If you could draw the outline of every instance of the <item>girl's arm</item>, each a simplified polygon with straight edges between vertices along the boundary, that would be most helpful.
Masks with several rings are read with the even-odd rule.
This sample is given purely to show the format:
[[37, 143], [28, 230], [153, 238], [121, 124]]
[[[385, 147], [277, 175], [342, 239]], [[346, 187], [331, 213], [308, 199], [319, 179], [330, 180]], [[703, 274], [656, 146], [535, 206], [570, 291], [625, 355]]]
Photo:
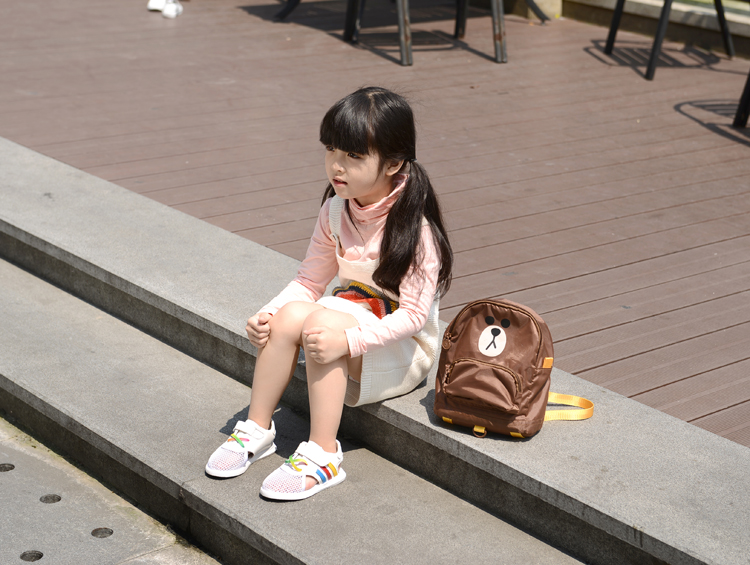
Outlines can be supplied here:
[[321, 208], [315, 228], [305, 257], [294, 280], [289, 283], [285, 289], [270, 302], [262, 308], [259, 312], [274, 314], [283, 306], [291, 301], [316, 302], [324, 293], [327, 286], [337, 273], [338, 269], [335, 244], [330, 237], [329, 215], [330, 199]]
[[434, 243], [432, 232], [429, 224], [422, 227], [422, 243], [423, 255], [417, 259], [422, 271], [415, 272], [413, 268], [402, 281], [399, 290], [399, 308], [382, 319], [371, 323], [346, 330], [350, 353], [354, 357], [416, 334], [424, 327], [434, 300], [440, 266], [439, 255]]

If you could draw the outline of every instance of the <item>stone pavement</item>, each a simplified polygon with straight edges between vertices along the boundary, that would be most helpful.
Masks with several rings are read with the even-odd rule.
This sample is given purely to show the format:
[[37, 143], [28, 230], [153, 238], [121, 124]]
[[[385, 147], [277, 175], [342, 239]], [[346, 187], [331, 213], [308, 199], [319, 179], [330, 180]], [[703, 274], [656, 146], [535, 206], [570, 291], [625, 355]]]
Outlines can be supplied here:
[[3, 510], [0, 515], [0, 561], [3, 565], [40, 561], [45, 564], [72, 565], [218, 565], [218, 562], [174, 534], [171, 530], [101, 484], [86, 473], [0, 417], [0, 505]]

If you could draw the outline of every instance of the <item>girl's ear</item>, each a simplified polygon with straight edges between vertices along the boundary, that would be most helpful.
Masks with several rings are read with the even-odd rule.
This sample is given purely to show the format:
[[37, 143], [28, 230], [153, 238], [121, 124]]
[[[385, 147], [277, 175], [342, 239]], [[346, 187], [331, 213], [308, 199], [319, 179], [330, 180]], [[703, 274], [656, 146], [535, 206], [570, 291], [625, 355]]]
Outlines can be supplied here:
[[392, 176], [400, 171], [404, 164], [404, 159], [399, 161], [393, 161], [388, 164], [385, 169], [385, 176]]

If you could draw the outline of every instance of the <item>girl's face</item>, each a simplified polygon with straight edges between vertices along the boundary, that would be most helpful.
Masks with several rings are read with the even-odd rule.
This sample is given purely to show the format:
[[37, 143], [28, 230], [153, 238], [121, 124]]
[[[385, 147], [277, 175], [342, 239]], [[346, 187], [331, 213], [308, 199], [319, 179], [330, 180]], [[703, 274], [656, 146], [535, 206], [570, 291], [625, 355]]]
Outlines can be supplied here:
[[381, 165], [379, 157], [371, 154], [365, 155], [344, 152], [329, 145], [325, 149], [325, 165], [328, 178], [337, 195], [344, 199], [355, 199], [360, 206], [365, 206], [378, 202], [388, 195], [393, 189], [392, 178], [401, 168], [404, 161]]

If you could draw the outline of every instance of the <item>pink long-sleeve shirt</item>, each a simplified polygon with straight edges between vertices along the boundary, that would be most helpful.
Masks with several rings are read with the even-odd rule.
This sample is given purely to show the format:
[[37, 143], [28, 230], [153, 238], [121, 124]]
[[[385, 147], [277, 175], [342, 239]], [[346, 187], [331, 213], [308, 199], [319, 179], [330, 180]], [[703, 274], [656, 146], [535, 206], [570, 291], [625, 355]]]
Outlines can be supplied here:
[[[434, 300], [440, 266], [440, 262], [430, 226], [425, 223], [422, 228], [421, 241], [422, 252], [416, 257], [422, 271], [416, 271], [412, 268], [403, 279], [399, 287], [399, 308], [391, 314], [363, 325], [347, 329], [346, 333], [350, 355], [354, 357], [414, 335], [424, 327]], [[328, 284], [338, 272], [338, 264], [336, 256], [336, 244], [332, 238], [329, 220], [330, 198], [321, 208], [306, 256], [299, 269], [296, 278], [276, 297], [259, 311], [274, 314], [284, 305], [293, 301], [316, 302], [323, 294]], [[395, 188], [389, 195], [380, 201], [365, 207], [359, 206], [355, 199], [349, 200], [349, 207], [354, 224], [343, 208], [339, 238], [343, 249], [343, 258], [351, 262], [363, 262], [378, 259], [387, 216], [399, 193], [403, 190], [406, 180], [406, 175], [399, 175], [394, 180]]]

